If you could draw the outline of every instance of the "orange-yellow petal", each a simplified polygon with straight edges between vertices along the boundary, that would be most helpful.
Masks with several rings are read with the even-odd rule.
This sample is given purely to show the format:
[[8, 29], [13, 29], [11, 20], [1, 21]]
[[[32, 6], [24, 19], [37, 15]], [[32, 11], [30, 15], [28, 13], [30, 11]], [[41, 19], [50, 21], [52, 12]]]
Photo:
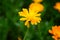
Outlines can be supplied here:
[[27, 20], [27, 18], [20, 18], [21, 21], [23, 21]]
[[38, 3], [44, 1], [42, 0], [32, 0], [36, 3]]
[[29, 20], [26, 20], [25, 24], [27, 27], [28, 29], [29, 27]]
[[44, 10], [44, 6], [42, 4], [36, 3], [31, 3], [29, 7], [30, 9], [36, 12], [42, 12]]
[[54, 8], [60, 12], [60, 2], [57, 2], [54, 7]]
[[49, 32], [50, 33], [52, 34], [53, 33], [50, 29]]
[[53, 39], [58, 40], [57, 36], [52, 36]]
[[24, 8], [22, 9], [25, 15], [25, 13], [28, 14], [28, 10]]

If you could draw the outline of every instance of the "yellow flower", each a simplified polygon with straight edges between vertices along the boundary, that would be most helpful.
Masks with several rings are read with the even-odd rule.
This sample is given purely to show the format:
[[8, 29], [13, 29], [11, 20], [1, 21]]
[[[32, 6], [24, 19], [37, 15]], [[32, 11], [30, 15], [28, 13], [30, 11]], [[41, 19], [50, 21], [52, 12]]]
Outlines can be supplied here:
[[35, 11], [36, 12], [42, 12], [44, 8], [45, 7], [41, 4], [37, 3], [31, 3], [29, 6], [30, 9]]
[[29, 23], [30, 21], [32, 25], [37, 25], [38, 22], [39, 24], [41, 20], [40, 15], [42, 15], [36, 12], [34, 12], [34, 10], [29, 9], [29, 12], [27, 9], [23, 9], [23, 11], [19, 12], [19, 15], [24, 17], [20, 18], [21, 21], [25, 21], [25, 25], [29, 28]]
[[38, 3], [44, 1], [42, 0], [32, 0], [36, 3]]
[[57, 2], [54, 7], [54, 8], [60, 12], [60, 2]]
[[19, 36], [18, 39], [18, 40], [22, 40]]
[[51, 31], [50, 29], [49, 32], [50, 33], [54, 35], [52, 37], [56, 40], [58, 40], [60, 37], [60, 26], [53, 26]]

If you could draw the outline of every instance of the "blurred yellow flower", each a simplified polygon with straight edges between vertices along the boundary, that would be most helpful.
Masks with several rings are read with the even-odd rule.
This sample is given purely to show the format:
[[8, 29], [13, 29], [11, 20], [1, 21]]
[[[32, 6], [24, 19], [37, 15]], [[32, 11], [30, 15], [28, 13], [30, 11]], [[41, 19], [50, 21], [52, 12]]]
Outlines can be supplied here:
[[57, 2], [54, 7], [54, 8], [60, 12], [60, 2]]
[[25, 21], [25, 25], [29, 28], [29, 23], [30, 21], [32, 25], [37, 25], [38, 22], [39, 24], [41, 20], [40, 15], [42, 14], [35, 12], [34, 11], [34, 10], [29, 9], [29, 12], [27, 9], [23, 9], [23, 11], [19, 12], [19, 15], [24, 17], [20, 18], [21, 21]]
[[53, 26], [51, 31], [50, 29], [49, 32], [49, 33], [53, 34], [52, 38], [56, 39], [54, 40], [59, 40], [60, 36], [60, 26]]
[[36, 12], [42, 12], [44, 10], [44, 6], [42, 4], [36, 3], [31, 3], [29, 6], [30, 9], [35, 11]]
[[38, 3], [44, 1], [42, 0], [32, 0], [36, 3]]
[[18, 40], [22, 40], [19, 36], [18, 39]]

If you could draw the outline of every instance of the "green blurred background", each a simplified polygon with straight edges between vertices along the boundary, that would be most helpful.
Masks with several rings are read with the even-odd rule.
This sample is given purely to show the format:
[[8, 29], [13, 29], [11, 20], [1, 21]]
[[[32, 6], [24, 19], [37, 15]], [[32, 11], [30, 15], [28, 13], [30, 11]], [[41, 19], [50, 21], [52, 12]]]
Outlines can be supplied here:
[[41, 23], [40, 23], [37, 25], [30, 25], [30, 27], [28, 30], [27, 28], [24, 24], [24, 22], [22, 22], [18, 19], [20, 19], [20, 15], [19, 17], [18, 12], [22, 10], [22, 8], [28, 8], [29, 4], [33, 3], [32, 2], [32, 0], [0, 0], [0, 40], [18, 40], [18, 36], [19, 38], [20, 36], [21, 40], [55, 40], [51, 38], [53, 37], [51, 36], [53, 35], [49, 34], [48, 30], [51, 29], [52, 26], [56, 25], [60, 25], [60, 13], [52, 7], [56, 4], [55, 3], [60, 1], [60, 0], [42, 0], [44, 1], [40, 3], [44, 5], [44, 10], [45, 11], [41, 12], [41, 19], [42, 19]]

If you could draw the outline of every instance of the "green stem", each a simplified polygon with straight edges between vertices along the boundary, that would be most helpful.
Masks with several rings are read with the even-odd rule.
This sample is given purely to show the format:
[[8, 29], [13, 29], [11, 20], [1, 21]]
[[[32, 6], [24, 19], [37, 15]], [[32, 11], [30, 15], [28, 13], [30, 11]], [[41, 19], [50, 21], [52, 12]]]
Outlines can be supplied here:
[[28, 33], [28, 28], [23, 39], [24, 40], [25, 40]]

